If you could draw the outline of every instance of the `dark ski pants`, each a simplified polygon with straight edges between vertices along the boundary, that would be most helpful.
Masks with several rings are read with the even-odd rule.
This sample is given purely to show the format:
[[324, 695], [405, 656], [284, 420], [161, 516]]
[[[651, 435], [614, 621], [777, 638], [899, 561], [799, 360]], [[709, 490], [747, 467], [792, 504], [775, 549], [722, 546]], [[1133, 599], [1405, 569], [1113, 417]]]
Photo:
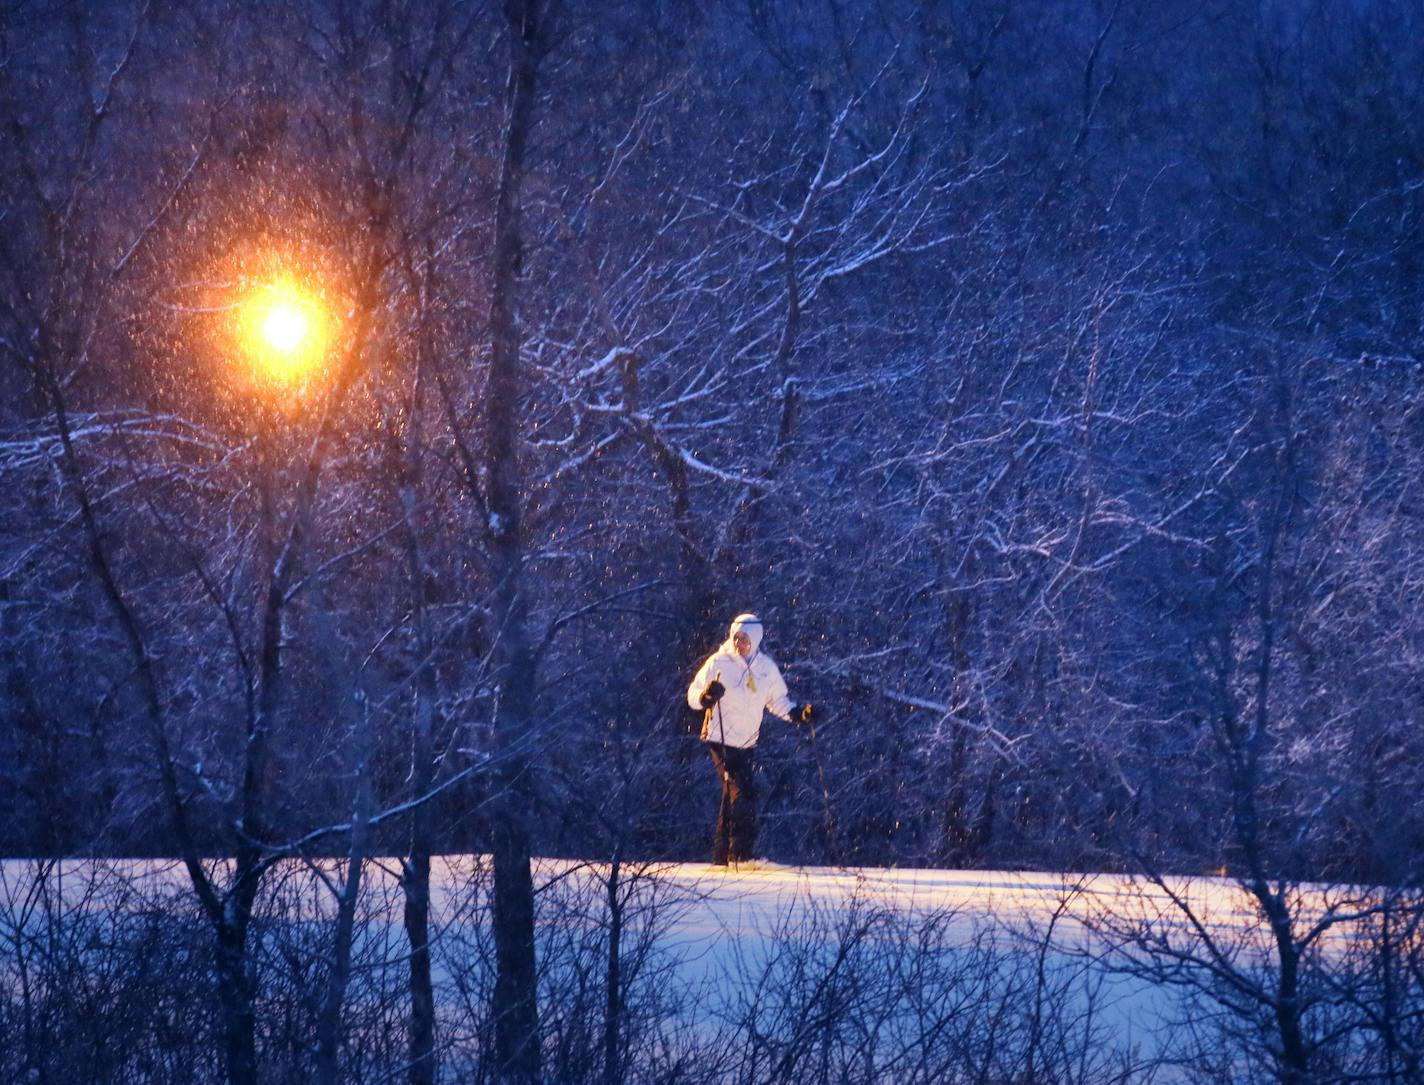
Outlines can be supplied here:
[[713, 863], [717, 865], [745, 861], [752, 858], [757, 832], [757, 797], [753, 773], [755, 748], [739, 748], [709, 741], [707, 745], [722, 783], [722, 790], [713, 845]]

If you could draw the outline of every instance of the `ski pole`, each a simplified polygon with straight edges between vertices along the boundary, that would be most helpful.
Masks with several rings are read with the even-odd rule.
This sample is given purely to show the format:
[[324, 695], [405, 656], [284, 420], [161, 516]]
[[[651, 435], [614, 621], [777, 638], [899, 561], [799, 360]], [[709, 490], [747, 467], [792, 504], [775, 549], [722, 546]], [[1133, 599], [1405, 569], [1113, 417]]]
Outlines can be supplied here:
[[[718, 722], [718, 732], [721, 755], [719, 763], [720, 774], [722, 778], [722, 785], [716, 829], [714, 835], [714, 859], [717, 847], [725, 833], [730, 851], [730, 828], [726, 822], [730, 777], [728, 769], [724, 727], [720, 697], [714, 704]], [[720, 667], [715, 674], [713, 681], [720, 684]]]

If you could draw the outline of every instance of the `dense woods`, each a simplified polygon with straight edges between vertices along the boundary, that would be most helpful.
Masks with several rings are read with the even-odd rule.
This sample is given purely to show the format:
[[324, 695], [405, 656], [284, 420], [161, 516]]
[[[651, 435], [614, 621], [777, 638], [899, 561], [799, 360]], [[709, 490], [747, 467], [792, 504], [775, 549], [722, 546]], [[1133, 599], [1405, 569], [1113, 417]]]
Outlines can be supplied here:
[[[1424, 13], [1414, 3], [1166, 2], [577, 2], [21, 3], [0, 6], [0, 843], [7, 856], [152, 855], [179, 859], [221, 983], [223, 1072], [254, 1083], [265, 1060], [250, 929], [274, 871], [293, 858], [326, 856], [348, 954], [369, 856], [397, 856], [411, 1011], [406, 1057], [412, 1082], [436, 1080], [429, 871], [440, 853], [490, 854], [495, 1013], [488, 1074], [532, 1082], [540, 1071], [531, 854], [620, 861], [705, 860], [717, 792], [683, 692], [737, 611], [757, 610], [792, 689], [823, 711], [816, 735], [770, 723], [763, 733], [763, 850], [780, 862], [1230, 874], [1242, 880], [1289, 959], [1292, 879], [1418, 887], [1424, 844], [1424, 640], [1418, 480], [1424, 463], [1420, 267], [1424, 227]], [[295, 381], [265, 375], [240, 340], [244, 297], [283, 279], [300, 282], [324, 317], [321, 362]], [[323, 1080], [335, 1081], [350, 961], [337, 952], [316, 1020]]]

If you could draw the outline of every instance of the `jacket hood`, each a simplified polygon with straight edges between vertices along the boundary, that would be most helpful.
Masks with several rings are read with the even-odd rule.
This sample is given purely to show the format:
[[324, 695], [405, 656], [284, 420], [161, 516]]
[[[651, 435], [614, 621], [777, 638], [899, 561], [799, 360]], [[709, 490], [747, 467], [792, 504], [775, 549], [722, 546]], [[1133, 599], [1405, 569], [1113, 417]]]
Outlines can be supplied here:
[[759, 651], [764, 629], [761, 619], [753, 613], [743, 613], [734, 618], [730, 625], [726, 646], [731, 653], [736, 654], [733, 638], [739, 632], [744, 632], [750, 638], [753, 659]]

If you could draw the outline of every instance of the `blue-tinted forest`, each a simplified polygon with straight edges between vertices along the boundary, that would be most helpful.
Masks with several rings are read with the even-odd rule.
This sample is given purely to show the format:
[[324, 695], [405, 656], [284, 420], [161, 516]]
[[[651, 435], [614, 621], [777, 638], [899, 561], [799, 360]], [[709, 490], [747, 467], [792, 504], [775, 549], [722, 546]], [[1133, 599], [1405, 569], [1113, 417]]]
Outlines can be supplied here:
[[[1162, 871], [1417, 887], [1424, 848], [1424, 627], [1419, 616], [1423, 377], [1424, 11], [1406, 2], [716, 2], [51, 3], [0, 5], [0, 850], [11, 856], [158, 855], [181, 860], [233, 983], [224, 1061], [234, 1080], [256, 1080], [244, 954], [251, 912], [274, 865], [295, 856], [402, 856], [417, 973], [432, 855], [468, 851], [493, 856], [500, 1073], [535, 1080], [530, 855], [704, 860], [718, 796], [686, 685], [736, 613], [756, 610], [795, 697], [817, 706], [815, 734], [768, 719], [759, 751], [763, 852], [783, 863]], [[306, 354], [289, 359], [254, 300], [286, 297]]]

